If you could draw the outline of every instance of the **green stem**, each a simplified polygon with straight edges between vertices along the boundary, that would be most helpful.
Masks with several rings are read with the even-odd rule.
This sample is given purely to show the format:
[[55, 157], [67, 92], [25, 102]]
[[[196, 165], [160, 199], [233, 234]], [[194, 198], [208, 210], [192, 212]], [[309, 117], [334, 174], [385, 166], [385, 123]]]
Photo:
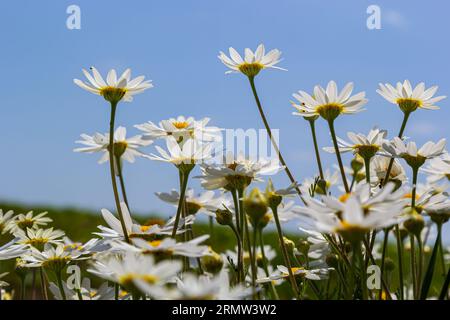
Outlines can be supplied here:
[[[400, 138], [402, 138], [404, 131], [406, 127], [406, 124], [408, 120], [410, 113], [411, 112], [406, 112], [405, 111], [404, 116], [398, 136]], [[390, 173], [392, 169], [394, 161], [394, 158], [391, 158], [387, 169], [385, 177], [383, 181], [383, 185], [385, 185], [389, 180]]]
[[439, 300], [444, 300], [448, 293], [448, 291], [450, 283], [450, 268], [447, 273], [447, 275], [442, 288], [439, 296]]
[[397, 244], [398, 267], [399, 275], [399, 284], [400, 288], [399, 289], [400, 295], [400, 299], [403, 300], [404, 298], [404, 287], [403, 266], [403, 245], [401, 237], [399, 225], [397, 224], [395, 227], [396, 236]]
[[129, 242], [128, 234], [124, 220], [123, 215], [120, 204], [120, 200], [117, 185], [115, 174], [114, 161], [114, 131], [115, 117], [117, 106], [117, 102], [111, 102], [111, 115], [110, 119], [109, 138], [109, 153], [110, 171], [111, 179], [116, 207], [119, 217], [124, 236], [126, 242]]
[[239, 233], [241, 233], [241, 225], [240, 216], [239, 211], [240, 213], [239, 207], [239, 203], [237, 194], [237, 190], [233, 190], [229, 191], [231, 192], [235, 209], [236, 228]]
[[130, 209], [129, 204], [126, 192], [124, 180], [123, 175], [122, 166], [120, 157], [115, 157], [116, 161], [117, 168], [118, 172], [119, 181], [122, 193], [122, 196], [125, 203], [129, 211]]
[[180, 195], [176, 216], [172, 233], [171, 237], [175, 239], [177, 232], [180, 218], [183, 206], [184, 206], [185, 194], [187, 186], [189, 174], [189, 172], [184, 173], [180, 170], [179, 175], [180, 173], [180, 182], [181, 180], [180, 187]]
[[243, 224], [244, 226], [246, 239], [247, 249], [249, 253], [250, 262], [251, 270], [252, 287], [254, 300], [256, 297], [256, 273], [257, 271], [255, 257], [255, 252], [252, 252], [252, 248], [251, 246], [249, 229], [248, 224], [248, 218], [247, 220], [245, 216], [244, 219]]
[[315, 126], [315, 120], [308, 120], [308, 121], [310, 124], [311, 131], [313, 140], [316, 158], [317, 163], [319, 171], [320, 177], [323, 181], [324, 180], [324, 176], [321, 162], [319, 149], [318, 146], [316, 135]]
[[[283, 157], [275, 140], [272, 135], [272, 132], [267, 120], [257, 93], [254, 81], [254, 77], [249, 76], [248, 78], [250, 83], [253, 94], [259, 111], [261, 117], [268, 135], [281, 163], [285, 169], [285, 171], [292, 184], [295, 184], [296, 182]], [[300, 190], [297, 186], [295, 188], [301, 200], [303, 201], [302, 195]]]
[[291, 284], [292, 289], [297, 298], [299, 295], [299, 291], [294, 275], [292, 271], [292, 265], [291, 265], [287, 249], [286, 248], [280, 222], [279, 220], [277, 207], [273, 205], [272, 210], [273, 214], [276, 225], [277, 231], [279, 238], [281, 249], [285, 264], [288, 269], [289, 277]]
[[27, 276], [22, 276], [20, 277], [21, 287], [21, 300], [25, 300], [25, 293], [26, 289], [25, 278]]
[[[389, 236], [389, 229], [385, 229], [384, 231], [384, 235], [382, 251], [381, 266], [380, 270], [381, 272], [380, 276], [382, 279], [385, 275], [385, 262], [387, 247]], [[380, 290], [379, 296], [379, 300], [383, 299], [382, 298], [382, 290]]]
[[48, 300], [47, 285], [46, 279], [45, 277], [44, 270], [41, 266], [40, 271], [40, 277], [42, 292], [43, 296], [45, 300]]
[[414, 299], [417, 299], [417, 286], [416, 267], [415, 248], [415, 240], [413, 235], [410, 235], [410, 244], [411, 250], [410, 254], [411, 274], [411, 279], [413, 287]]
[[437, 231], [438, 229], [437, 236], [432, 253], [428, 264], [423, 283], [420, 295], [420, 299], [422, 300], [426, 299], [432, 282], [435, 265], [437, 256], [437, 252], [439, 248], [441, 240], [442, 234], [442, 224], [438, 223], [440, 224], [437, 224]]
[[240, 283], [245, 280], [244, 279], [243, 256], [242, 243], [242, 242], [238, 231], [234, 225], [230, 223], [230, 226], [236, 237], [238, 250], [237, 278], [237, 282]]
[[412, 180], [413, 185], [412, 194], [411, 203], [411, 207], [413, 210], [415, 209], [416, 195], [417, 184], [418, 168], [413, 168], [413, 182]]
[[350, 190], [348, 186], [347, 179], [345, 173], [344, 168], [341, 157], [336, 136], [334, 125], [334, 120], [329, 120], [328, 122], [330, 131], [332, 138], [334, 147], [340, 170], [343, 183], [346, 193], [349, 193]]
[[417, 238], [418, 244], [418, 265], [417, 284], [417, 291], [418, 293], [421, 292], [422, 277], [423, 271], [423, 263], [424, 263], [423, 259], [424, 255], [423, 244], [421, 239], [419, 235]]
[[57, 281], [60, 292], [62, 299], [63, 300], [67, 300], [65, 292], [63, 286], [61, 271], [57, 271], [59, 272], [55, 272], [57, 279]]
[[366, 181], [369, 185], [370, 187], [370, 158], [366, 157], [365, 156], [364, 161], [365, 169]]
[[[262, 228], [260, 228], [259, 231], [259, 242], [262, 258], [263, 264], [263, 268], [267, 277], [271, 276], [270, 275], [267, 264], [268, 262], [265, 253], [263, 236], [262, 232]], [[272, 298], [276, 300], [280, 300], [276, 289], [272, 281], [270, 281], [270, 285], [269, 286]]]

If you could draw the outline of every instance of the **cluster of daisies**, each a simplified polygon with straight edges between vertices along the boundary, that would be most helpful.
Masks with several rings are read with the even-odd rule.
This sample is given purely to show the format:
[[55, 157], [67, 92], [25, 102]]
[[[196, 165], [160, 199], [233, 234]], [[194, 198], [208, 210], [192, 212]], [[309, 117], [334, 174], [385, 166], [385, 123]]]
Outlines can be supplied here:
[[[116, 111], [122, 101], [131, 102], [134, 96], [154, 86], [143, 76], [132, 78], [129, 68], [119, 76], [114, 69], [108, 72], [105, 80], [97, 69], [83, 70], [87, 81], [73, 80], [78, 86], [103, 98], [110, 106], [109, 133], [81, 134], [76, 152], [101, 153], [99, 163], [109, 163], [115, 211], [101, 210], [104, 222], [86, 243], [73, 242], [64, 233], [49, 226], [52, 221], [45, 214], [17, 214], [0, 211], [0, 232], [11, 239], [0, 247], [0, 260], [15, 259], [15, 271], [23, 283], [28, 275], [39, 277], [43, 298], [84, 300], [113, 299], [365, 299], [378, 300], [448, 298], [449, 272], [449, 251], [442, 242], [443, 225], [450, 219], [449, 181], [450, 177], [450, 159], [444, 139], [419, 146], [404, 134], [409, 119], [420, 109], [437, 110], [436, 104], [445, 96], [436, 96], [437, 86], [426, 88], [423, 82], [413, 88], [408, 80], [395, 84], [380, 84], [377, 92], [389, 102], [398, 106], [404, 117], [398, 135], [389, 136], [387, 131], [376, 127], [365, 133], [347, 132], [347, 138], [338, 137], [334, 126], [341, 115], [360, 113], [368, 102], [364, 92], [353, 94], [353, 83], [348, 83], [340, 90], [333, 80], [325, 87], [315, 86], [312, 92], [299, 91], [293, 95], [294, 115], [302, 117], [310, 126], [317, 165], [317, 175], [298, 181], [293, 175], [272, 135], [255, 83], [255, 77], [266, 68], [280, 69], [281, 52], [277, 49], [266, 52], [262, 44], [254, 52], [247, 48], [243, 57], [231, 47], [228, 54], [220, 52], [219, 58], [231, 73], [241, 73], [247, 77], [259, 112], [277, 155], [275, 159], [256, 159], [224, 151], [218, 155], [214, 145], [222, 140], [222, 129], [209, 125], [210, 119], [179, 116], [155, 123], [150, 121], [134, 126], [141, 134], [127, 138], [127, 128], [115, 125]], [[173, 215], [165, 220], [142, 224], [133, 219], [126, 192], [123, 168], [125, 162], [133, 163], [137, 158], [165, 162], [179, 173], [178, 187], [168, 192], [158, 192], [155, 197], [173, 206]], [[236, 247], [225, 252], [215, 252], [214, 241], [209, 241], [215, 223], [224, 226]], [[331, 137], [330, 146], [318, 147], [315, 123], [321, 119], [326, 121]], [[201, 213], [210, 220], [210, 233], [195, 234], [193, 226]], [[269, 176], [285, 172], [291, 183], [283, 188], [275, 188]], [[335, 153], [337, 164], [331, 169], [322, 167], [321, 151]], [[275, 249], [264, 243], [267, 229], [276, 230], [278, 244]], [[199, 179], [204, 190], [198, 193], [188, 186], [191, 179]], [[7, 282], [0, 281], [3, 300], [11, 297]], [[286, 235], [287, 225], [298, 227], [297, 232]], [[352, 153], [351, 161], [345, 163], [342, 153]], [[29, 298], [23, 285], [19, 292], [22, 299]], [[101, 284], [94, 288], [90, 281], [95, 278]], [[373, 276], [370, 267], [375, 267], [380, 271]]]

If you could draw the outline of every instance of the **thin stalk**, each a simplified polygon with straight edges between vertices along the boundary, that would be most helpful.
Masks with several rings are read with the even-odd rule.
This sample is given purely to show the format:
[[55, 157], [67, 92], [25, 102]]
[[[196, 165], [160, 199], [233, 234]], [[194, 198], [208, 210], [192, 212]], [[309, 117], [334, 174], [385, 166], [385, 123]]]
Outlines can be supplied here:
[[60, 292], [62, 299], [63, 300], [67, 300], [65, 292], [63, 286], [61, 271], [55, 272], [56, 274], [57, 282]]
[[110, 119], [109, 138], [109, 152], [110, 172], [112, 185], [116, 207], [119, 217], [122, 229], [126, 242], [129, 242], [128, 232], [127, 231], [123, 217], [123, 215], [120, 204], [120, 200], [117, 185], [115, 174], [114, 161], [114, 131], [115, 117], [117, 106], [117, 102], [111, 102], [111, 115]]
[[212, 216], [209, 216], [209, 230], [210, 234], [211, 242], [214, 242], [214, 221]]
[[450, 283], [450, 268], [447, 273], [447, 275], [442, 288], [439, 296], [439, 300], [444, 300], [447, 295]]
[[365, 169], [366, 181], [369, 185], [370, 187], [370, 158], [366, 157], [365, 156], [364, 161]]
[[329, 120], [328, 122], [330, 131], [332, 138], [334, 147], [340, 170], [343, 183], [346, 193], [349, 193], [350, 190], [348, 186], [347, 180], [344, 169], [339, 149], [337, 140], [334, 126], [334, 122], [333, 120]]
[[415, 248], [415, 240], [413, 235], [410, 235], [410, 244], [411, 250], [410, 254], [411, 274], [411, 279], [413, 287], [414, 299], [417, 299], [417, 278], [416, 273], [417, 275], [416, 268]]
[[437, 231], [438, 229], [437, 236], [432, 253], [428, 264], [421, 290], [420, 295], [420, 299], [422, 300], [426, 299], [429, 290], [432, 282], [435, 266], [436, 262], [437, 254], [441, 240], [442, 234], [442, 224], [441, 223], [437, 224]]
[[419, 235], [417, 238], [418, 246], [418, 263], [417, 286], [417, 291], [418, 293], [421, 292], [421, 288], [423, 271], [423, 263], [424, 263], [423, 259], [424, 255], [423, 244], [421, 239]]
[[236, 228], [239, 233], [241, 233], [241, 223], [239, 213], [239, 203], [238, 199], [237, 192], [236, 190], [232, 190], [229, 192], [231, 192], [235, 209]]
[[415, 209], [416, 196], [417, 184], [418, 168], [413, 168], [413, 182], [412, 180], [413, 186], [412, 193], [411, 204], [411, 208], [414, 209]]
[[395, 227], [396, 236], [397, 244], [398, 267], [399, 274], [400, 298], [402, 301], [404, 298], [404, 287], [403, 266], [403, 245], [401, 237], [399, 225], [397, 224]]
[[[365, 262], [363, 257], [361, 243], [359, 242], [354, 244], [353, 249], [353, 254], [354, 254], [352, 258], [353, 263], [353, 267], [360, 265], [359, 266], [359, 273], [360, 287], [362, 295], [363, 300], [367, 300], [368, 294], [367, 296], [366, 275]], [[358, 263], [356, 263], [356, 260], [358, 260]], [[356, 269], [355, 272], [357, 274]]]
[[237, 282], [240, 283], [245, 280], [244, 279], [243, 256], [242, 243], [242, 242], [238, 231], [235, 226], [232, 223], [230, 226], [236, 237], [238, 249], [238, 259], [237, 270], [238, 268], [237, 275]]
[[46, 279], [45, 277], [44, 270], [41, 266], [40, 271], [40, 277], [42, 292], [43, 296], [45, 300], [48, 300], [47, 285]]
[[[297, 182], [288, 167], [283, 157], [275, 140], [272, 135], [272, 132], [267, 120], [257, 93], [254, 81], [254, 77], [248, 77], [254, 97], [261, 117], [268, 135], [275, 150], [278, 155], [280, 161], [283, 166], [288, 177], [293, 184]], [[295, 188], [301, 200], [303, 201], [302, 193], [298, 187]]]
[[[270, 275], [268, 268], [266, 255], [265, 254], [264, 243], [262, 231], [262, 227], [259, 230], [259, 242], [262, 258], [263, 268], [267, 277], [271, 276]], [[279, 300], [279, 297], [276, 289], [272, 281], [270, 281], [269, 287], [273, 299], [278, 300]]]
[[[404, 131], [406, 127], [406, 124], [408, 120], [410, 113], [411, 112], [406, 112], [405, 111], [404, 116], [398, 136], [400, 138], [402, 138]], [[389, 180], [390, 173], [392, 169], [394, 161], [394, 158], [391, 158], [387, 169], [385, 177], [383, 181], [383, 185], [385, 185]]]
[[321, 179], [324, 180], [324, 176], [321, 162], [319, 149], [318, 146], [316, 135], [315, 126], [315, 120], [308, 120], [309, 124], [310, 124], [311, 132], [313, 140], [316, 158], [317, 163], [320, 176]]
[[21, 288], [21, 300], [25, 300], [25, 295], [26, 287], [25, 280], [25, 276], [21, 276], [20, 278]]
[[122, 195], [124, 201], [128, 209], [130, 210], [130, 208], [129, 204], [125, 187], [124, 179], [123, 174], [122, 166], [120, 157], [115, 157], [116, 161], [117, 168], [120, 186], [121, 187]]
[[32, 273], [32, 283], [31, 290], [32, 294], [31, 298], [32, 300], [36, 300], [36, 270], [37, 269], [33, 268]]
[[281, 227], [281, 226], [278, 215], [278, 211], [276, 206], [271, 207], [276, 225], [277, 231], [279, 238], [281, 249], [285, 264], [288, 269], [289, 277], [291, 284], [292, 289], [297, 297], [298, 297], [299, 293], [299, 291], [294, 275], [292, 271], [292, 268], [289, 257], [284, 241], [283, 233]]
[[251, 270], [252, 287], [253, 293], [253, 297], [256, 298], [256, 273], [257, 271], [255, 257], [254, 252], [252, 252], [252, 248], [251, 246], [249, 229], [248, 225], [248, 221], [245, 217], [243, 223], [244, 226], [246, 239], [247, 249], [249, 253], [250, 262]]
[[188, 172], [184, 173], [180, 170], [180, 182], [181, 180], [180, 187], [180, 195], [176, 216], [172, 233], [171, 237], [175, 239], [178, 228], [180, 218], [183, 206], [184, 206], [185, 194], [187, 186], [189, 174]]
[[[382, 278], [386, 275], [384, 274], [385, 270], [385, 262], [387, 247], [389, 236], [389, 229], [385, 229], [384, 231], [384, 235], [382, 251], [381, 265], [380, 272], [381, 270], [380, 277]], [[382, 298], [382, 290], [380, 290], [379, 299], [380, 301]]]
[[120, 291], [119, 285], [118, 283], [114, 283], [114, 292], [115, 300], [119, 300], [119, 289]]

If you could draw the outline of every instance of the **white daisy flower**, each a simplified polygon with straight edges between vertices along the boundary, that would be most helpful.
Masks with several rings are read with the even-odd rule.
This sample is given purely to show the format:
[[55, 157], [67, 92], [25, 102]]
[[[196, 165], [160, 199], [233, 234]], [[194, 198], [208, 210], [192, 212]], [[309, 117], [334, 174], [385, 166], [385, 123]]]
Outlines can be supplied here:
[[173, 260], [173, 261], [168, 260], [156, 263], [154, 258], [150, 255], [142, 255], [130, 252], [126, 252], [124, 255], [103, 257], [98, 260], [93, 264], [93, 267], [87, 271], [99, 277], [119, 284], [131, 292], [137, 292], [140, 290], [135, 286], [139, 283], [139, 287], [144, 283], [151, 287], [156, 287], [161, 286], [172, 280], [181, 269], [182, 265], [180, 261]]
[[[371, 180], [374, 184], [378, 186], [383, 184], [390, 161], [390, 158], [383, 156], [376, 156], [372, 158], [370, 165], [371, 175]], [[399, 182], [403, 183], [408, 180], [405, 171], [403, 167], [397, 159], [394, 160], [389, 176], [389, 181]]]
[[76, 260], [81, 260], [80, 253], [74, 252], [69, 252], [64, 250], [64, 245], [60, 243], [55, 247], [54, 247], [48, 243], [45, 246], [43, 251], [40, 251], [33, 247], [31, 249], [30, 253], [22, 256], [22, 259], [27, 267], [41, 267], [48, 268], [56, 272], [63, 270], [65, 266]]
[[368, 100], [365, 97], [365, 92], [361, 92], [352, 96], [351, 95], [353, 88], [353, 83], [347, 83], [339, 94], [336, 83], [334, 81], [330, 81], [325, 89], [318, 85], [314, 87], [314, 95], [312, 96], [303, 91], [299, 91], [298, 94], [294, 94], [294, 96], [301, 104], [294, 104], [294, 106], [299, 112], [294, 114], [299, 115], [303, 117], [320, 116], [328, 121], [332, 121], [341, 114], [353, 114], [363, 111], [362, 106], [366, 104]]
[[117, 78], [116, 70], [113, 69], [108, 72], [106, 82], [95, 67], [91, 67], [92, 75], [84, 69], [82, 71], [89, 82], [84, 82], [74, 78], [74, 83], [86, 90], [92, 93], [102, 96], [107, 100], [113, 102], [117, 102], [123, 99], [125, 101], [130, 102], [133, 100], [133, 96], [153, 87], [153, 86], [150, 80], [145, 81], [145, 77], [141, 76], [131, 79], [131, 70], [127, 68], [119, 78]]
[[201, 184], [204, 189], [211, 190], [223, 188], [227, 190], [244, 187], [248, 186], [252, 181], [263, 181], [259, 178], [262, 176], [271, 175], [275, 174], [284, 168], [280, 165], [278, 159], [260, 159], [256, 161], [247, 158], [241, 153], [236, 157], [231, 153], [227, 153], [222, 164], [216, 164], [204, 165], [201, 167], [202, 175], [195, 178], [201, 178]]
[[[110, 286], [105, 282], [97, 289], [92, 288], [90, 282], [90, 278], [83, 278], [82, 282], [78, 292], [73, 289], [69, 289], [65, 282], [62, 283], [66, 298], [66, 300], [113, 300], [115, 297], [114, 287]], [[56, 300], [63, 300], [59, 287], [53, 282], [49, 284], [49, 289], [52, 293]]]
[[[361, 133], [357, 134], [348, 131], [347, 135], [351, 142], [349, 143], [342, 139], [338, 137], [337, 138], [339, 150], [341, 153], [350, 152], [357, 154], [363, 158], [372, 158], [382, 147], [383, 142], [386, 142], [385, 138], [387, 134], [387, 131], [376, 128], [369, 131], [367, 136]], [[335, 153], [334, 147], [326, 147], [322, 148], [327, 152], [331, 153]]]
[[211, 126], [207, 126], [210, 120], [208, 117], [197, 121], [192, 117], [185, 118], [184, 116], [179, 116], [176, 118], [169, 118], [171, 119], [161, 121], [158, 125], [150, 121], [139, 125], [135, 125], [135, 127], [143, 132], [143, 139], [150, 140], [155, 140], [161, 138], [166, 138], [172, 135], [179, 143], [183, 143], [189, 139], [194, 139], [202, 142], [221, 141], [222, 137], [220, 128]]
[[[144, 155], [145, 154], [138, 149], [147, 146], [153, 143], [153, 141], [143, 140], [141, 135], [137, 135], [127, 139], [126, 136], [126, 127], [119, 126], [114, 133], [114, 153], [116, 157], [134, 164], [136, 158]], [[75, 142], [86, 146], [84, 147], [74, 149], [74, 152], [92, 153], [99, 152], [104, 153], [98, 162], [99, 164], [109, 161], [109, 133], [102, 134], [96, 133], [92, 136], [85, 134], [80, 135], [83, 140], [79, 140]]]
[[446, 139], [441, 139], [436, 143], [429, 141], [424, 144], [420, 149], [417, 149], [416, 143], [412, 141], [405, 144], [403, 140], [397, 137], [396, 137], [390, 142], [383, 143], [383, 149], [391, 156], [397, 158], [402, 158], [412, 167], [419, 167], [424, 164], [427, 159], [431, 159], [439, 156], [444, 153]]
[[16, 239], [13, 240], [0, 247], [0, 261], [3, 260], [7, 260], [12, 259], [18, 257], [22, 255], [28, 251], [28, 246], [27, 246], [23, 244], [18, 244], [16, 243]]
[[[334, 270], [333, 268], [328, 268], [312, 269], [310, 270], [299, 267], [292, 267], [291, 269], [294, 277], [301, 278], [305, 278], [309, 280], [316, 280], [314, 281], [320, 280], [327, 279], [329, 271]], [[268, 277], [257, 279], [257, 283], [264, 283], [284, 279], [288, 279], [289, 275], [289, 272], [288, 268], [282, 265], [277, 265], [277, 271], [278, 271]]]
[[410, 112], [414, 111], [418, 108], [433, 110], [440, 109], [434, 104], [446, 98], [446, 96], [433, 97], [439, 86], [435, 86], [425, 89], [425, 85], [422, 81], [413, 89], [409, 80], [406, 80], [402, 83], [398, 81], [396, 87], [395, 87], [388, 83], [384, 84], [384, 85], [380, 83], [377, 92], [388, 101], [399, 106], [403, 112]]
[[13, 217], [14, 213], [12, 210], [10, 210], [5, 213], [4, 213], [2, 209], [0, 209], [0, 234], [4, 234], [9, 231], [8, 225], [13, 221]]
[[445, 180], [446, 182], [450, 181], [450, 156], [448, 152], [445, 152], [441, 158], [436, 158], [432, 159], [428, 162], [427, 167], [421, 169], [421, 171], [428, 174], [427, 181], [432, 184]]
[[140, 238], [133, 238], [132, 241], [133, 245], [123, 242], [115, 242], [111, 243], [113, 250], [116, 250], [128, 252], [133, 252], [145, 254], [156, 254], [172, 256], [183, 256], [193, 258], [201, 257], [209, 254], [208, 245], [198, 245], [210, 237], [208, 235], [204, 235], [185, 242], [178, 242], [174, 239], [169, 237], [159, 240], [147, 241]]
[[[214, 191], [206, 191], [197, 195], [192, 188], [187, 188], [185, 196], [185, 203], [187, 207], [187, 211], [188, 215], [193, 215], [197, 213], [203, 213], [215, 217], [215, 211], [218, 209], [223, 209], [223, 206], [230, 207], [231, 203], [230, 201], [222, 196], [216, 197]], [[169, 193], [159, 192], [155, 193], [157, 197], [163, 201], [173, 205], [177, 207], [179, 202], [180, 196], [179, 192], [175, 188]]]
[[298, 229], [307, 235], [307, 240], [310, 244], [308, 251], [308, 258], [315, 260], [324, 260], [326, 256], [330, 253], [331, 250], [328, 242], [321, 233], [313, 230], [309, 230], [302, 228]]
[[[129, 211], [125, 203], [120, 202], [124, 222], [129, 238], [135, 238], [152, 239], [158, 235], [171, 235], [175, 218], [172, 218], [163, 225], [161, 226], [157, 224], [149, 225], [143, 225], [133, 222]], [[117, 239], [118, 240], [123, 240], [124, 238], [123, 230], [119, 219], [114, 216], [108, 209], [102, 209], [101, 212], [104, 219], [109, 227], [99, 226], [98, 227], [102, 232], [93, 233], [106, 239], [111, 240]], [[185, 219], [181, 218], [177, 232], [178, 235], [184, 232], [183, 225], [187, 226], [193, 224], [195, 217], [193, 216], [189, 216]]]
[[324, 173], [325, 189], [327, 190], [323, 190], [322, 187], [318, 184], [316, 184], [316, 178], [305, 178], [303, 182], [300, 187], [301, 192], [306, 195], [310, 195], [310, 190], [315, 186], [314, 194], [316, 194], [325, 195], [330, 188], [337, 185], [339, 181], [339, 171], [335, 170], [332, 174], [330, 170], [331, 169], [326, 169]]
[[155, 298], [155, 299], [168, 300], [232, 300], [243, 299], [251, 294], [251, 290], [240, 285], [230, 287], [230, 283], [228, 273], [222, 272], [213, 277], [199, 276], [189, 273], [184, 273], [182, 279], [177, 278], [177, 286], [173, 289], [153, 288], [145, 282], [141, 282], [138, 284], [142, 291]]
[[46, 244], [55, 244], [55, 245], [59, 244], [63, 241], [62, 238], [65, 234], [64, 231], [58, 230], [54, 230], [53, 228], [43, 229], [35, 229], [27, 228], [26, 231], [19, 229], [14, 232], [14, 236], [18, 238], [17, 241], [18, 244], [28, 245], [31, 247], [37, 248], [42, 250]]
[[282, 70], [287, 70], [276, 66], [281, 60], [281, 51], [274, 49], [270, 51], [266, 54], [264, 45], [260, 44], [254, 52], [248, 48], [245, 49], [245, 54], [244, 58], [232, 47], [229, 48], [229, 58], [224, 52], [220, 52], [218, 57], [224, 65], [232, 70], [226, 72], [226, 74], [231, 73], [236, 73], [240, 72], [250, 77], [256, 76], [262, 69], [271, 68]]
[[160, 155], [152, 154], [146, 157], [151, 160], [154, 160], [172, 163], [177, 166], [184, 165], [194, 165], [201, 162], [205, 161], [211, 157], [211, 144], [199, 144], [198, 141], [192, 139], [185, 142], [182, 146], [176, 141], [174, 137], [168, 137], [166, 140], [166, 145], [168, 152], [158, 146], [155, 147]]
[[26, 214], [19, 214], [14, 217], [7, 226], [6, 230], [14, 234], [18, 229], [25, 230], [29, 228], [34, 229], [44, 226], [53, 221], [52, 219], [46, 216], [48, 212], [44, 212], [34, 215], [33, 211], [30, 211]]

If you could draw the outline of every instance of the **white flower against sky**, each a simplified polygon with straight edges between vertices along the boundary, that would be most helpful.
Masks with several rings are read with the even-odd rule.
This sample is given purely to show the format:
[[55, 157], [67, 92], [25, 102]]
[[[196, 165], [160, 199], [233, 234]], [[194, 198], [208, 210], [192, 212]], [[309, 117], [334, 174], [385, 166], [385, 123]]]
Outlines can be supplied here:
[[240, 72], [248, 76], [255, 76], [263, 69], [270, 68], [286, 70], [275, 65], [281, 61], [281, 51], [274, 49], [266, 53], [264, 45], [260, 43], [255, 52], [246, 47], [244, 58], [232, 47], [229, 48], [229, 57], [224, 52], [220, 52], [218, 57], [226, 67], [227, 66], [230, 70], [225, 73], [238, 73]]
[[187, 141], [182, 145], [178, 144], [174, 137], [168, 137], [166, 140], [166, 145], [168, 152], [158, 146], [155, 146], [160, 155], [151, 154], [151, 155], [145, 157], [151, 160], [154, 160], [172, 163], [177, 166], [185, 164], [191, 165], [203, 162], [211, 157], [211, 144], [201, 144], [196, 141], [191, 139]]
[[207, 126], [210, 120], [209, 118], [204, 118], [200, 120], [196, 120], [192, 117], [177, 116], [179, 117], [160, 121], [158, 125], [150, 121], [139, 125], [135, 125], [135, 127], [143, 132], [143, 139], [154, 140], [171, 136], [175, 138], [177, 142], [183, 143], [189, 139], [195, 139], [195, 140], [208, 142], [215, 141], [221, 141], [222, 137], [220, 128], [211, 126]]
[[78, 79], [74, 79], [74, 83], [86, 90], [92, 93], [102, 96], [109, 101], [111, 95], [119, 97], [125, 101], [129, 102], [133, 100], [133, 96], [153, 87], [153, 86], [150, 80], [145, 81], [145, 77], [141, 75], [131, 80], [131, 70], [127, 68], [119, 78], [117, 78], [116, 70], [112, 69], [107, 74], [106, 82], [96, 68], [91, 67], [92, 75], [83, 68], [83, 72], [88, 81], [87, 83]]
[[[374, 184], [379, 185], [383, 183], [385, 178], [388, 167], [390, 162], [390, 158], [383, 156], [374, 156], [370, 162], [371, 180]], [[407, 177], [405, 171], [403, 167], [397, 159], [394, 160], [389, 176], [389, 180], [399, 181], [403, 183], [407, 181]]]
[[439, 86], [435, 86], [425, 89], [425, 85], [422, 81], [413, 89], [409, 80], [406, 80], [402, 83], [398, 81], [395, 87], [388, 83], [384, 84], [384, 85], [380, 83], [377, 92], [388, 101], [399, 106], [405, 112], [411, 112], [419, 108], [435, 110], [440, 108], [434, 104], [446, 98], [446, 96], [433, 97]]
[[353, 114], [363, 111], [362, 107], [369, 101], [365, 97], [365, 93], [363, 92], [351, 96], [353, 89], [353, 83], [347, 83], [340, 93], [338, 90], [335, 81], [330, 81], [325, 89], [318, 85], [314, 87], [314, 93], [312, 96], [302, 90], [293, 96], [301, 103], [293, 105], [299, 112], [294, 115], [299, 115], [303, 117], [320, 116], [327, 120], [333, 120], [341, 114]]
[[432, 184], [439, 182], [443, 180], [446, 182], [450, 181], [450, 156], [448, 152], [445, 152], [440, 158], [436, 158], [432, 159], [428, 162], [426, 167], [422, 168], [421, 171], [427, 173], [427, 181]]
[[[364, 158], [367, 157], [371, 158], [382, 148], [382, 144], [386, 141], [385, 138], [387, 134], [386, 130], [381, 130], [377, 128], [374, 128], [366, 135], [360, 133], [356, 134], [352, 132], [348, 132], [347, 135], [351, 142], [350, 143], [338, 137], [337, 138], [339, 150], [342, 153], [348, 152], [352, 152], [359, 155]], [[325, 147], [324, 150], [331, 153], [335, 153], [334, 147]]]
[[[323, 195], [328, 190], [332, 187], [337, 185], [339, 181], [339, 171], [334, 170], [332, 174], [329, 168], [324, 171], [324, 178], [326, 190], [322, 190], [320, 186], [316, 184], [315, 193], [315, 194], [319, 194]], [[300, 187], [300, 191], [301, 190], [303, 194], [309, 195], [311, 187], [314, 186], [316, 178], [305, 178]]]
[[[153, 142], [149, 140], [143, 140], [141, 135], [137, 135], [127, 139], [126, 136], [126, 127], [118, 126], [114, 133], [114, 150], [115, 156], [134, 164], [136, 158], [144, 155], [145, 154], [138, 149], [149, 145]], [[80, 135], [82, 139], [75, 142], [84, 145], [84, 147], [74, 149], [75, 152], [94, 153], [99, 152], [103, 153], [103, 154], [99, 161], [100, 164], [109, 161], [109, 133], [102, 134], [96, 133], [92, 136], [85, 134]]]
[[[129, 211], [125, 203], [121, 202], [121, 206], [125, 227], [130, 238], [141, 238], [148, 239], [158, 235], [171, 235], [175, 218], [172, 218], [163, 225], [161, 226], [157, 224], [149, 225], [143, 225], [133, 222]], [[119, 219], [114, 216], [108, 209], [102, 209], [101, 212], [104, 219], [109, 227], [99, 226], [98, 227], [102, 232], [93, 233], [107, 239], [117, 239], [121, 240], [124, 239], [123, 230]], [[181, 218], [177, 234], [180, 234], [186, 231], [182, 228], [183, 224], [187, 226], [192, 224], [194, 220], [194, 216], [189, 216], [185, 219]]]

